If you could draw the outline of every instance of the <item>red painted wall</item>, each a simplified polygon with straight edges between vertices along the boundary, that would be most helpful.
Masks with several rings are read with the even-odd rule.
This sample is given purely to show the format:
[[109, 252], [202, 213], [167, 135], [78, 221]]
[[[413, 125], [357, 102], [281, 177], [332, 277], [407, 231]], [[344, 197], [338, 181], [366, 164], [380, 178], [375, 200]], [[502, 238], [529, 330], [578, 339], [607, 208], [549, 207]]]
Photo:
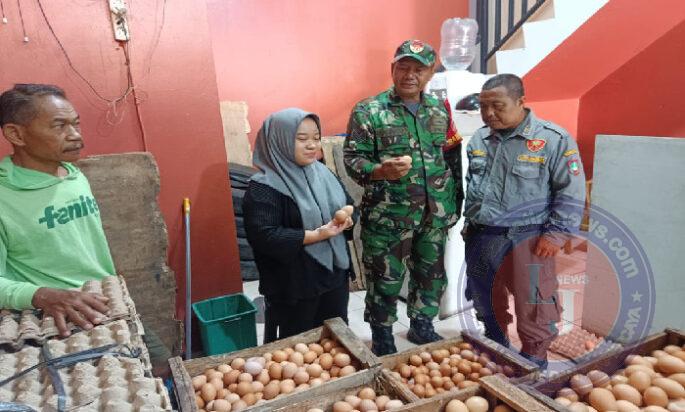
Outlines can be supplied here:
[[[196, 300], [241, 290], [237, 248], [216, 84], [205, 2], [201, 0], [169, 2], [163, 12], [161, 2], [130, 1], [131, 65], [137, 96], [141, 99], [140, 112], [148, 149], [157, 159], [161, 176], [160, 206], [169, 231], [169, 263], [177, 275], [179, 316], [184, 304], [184, 243], [181, 206], [183, 197], [190, 197], [192, 202], [193, 299]], [[143, 150], [141, 127], [137, 119], [132, 95], [114, 109], [99, 99], [69, 66], [40, 12], [37, 2], [21, 2], [29, 43], [23, 44], [17, 2], [4, 2], [10, 24], [0, 26], [0, 89], [4, 90], [16, 83], [53, 83], [63, 87], [81, 115], [87, 154], [104, 154]], [[77, 70], [106, 98], [112, 99], [126, 89], [126, 73], [123, 50], [113, 37], [107, 2], [76, 2], [64, 0], [42, 1], [49, 20]], [[11, 153], [11, 147], [2, 139], [0, 155]]]
[[579, 103], [579, 99], [568, 99], [564, 100], [557, 100], [538, 102], [529, 102], [525, 105], [531, 108], [538, 117], [555, 123], [566, 129], [573, 137], [577, 139], [577, 134]]
[[344, 133], [351, 108], [358, 100], [377, 93], [391, 85], [390, 62], [397, 46], [407, 38], [419, 38], [440, 49], [440, 27], [446, 18], [468, 16], [468, 0], [434, 0], [427, 2], [420, 0], [344, 0], [332, 1], [310, 0], [208, 0], [209, 19], [212, 36], [220, 100], [238, 100], [248, 102], [252, 141], [268, 113], [287, 107], [296, 106], [316, 112], [321, 116], [324, 134]]
[[626, 0], [611, 0], [586, 22], [525, 76], [528, 98], [533, 101], [542, 101], [578, 98], [590, 90], [683, 21], [685, 17], [685, 0], [656, 0], [648, 1]]
[[685, 137], [685, 122], [683, 97], [685, 90], [683, 83], [683, 75], [685, 69], [685, 14], [684, 21], [604, 80], [581, 98], [579, 117], [579, 129], [580, 145], [586, 167], [591, 174], [595, 138], [597, 134], [615, 134], [645, 136]]
[[594, 156], [594, 140], [596, 134], [628, 134], [662, 136], [685, 135], [680, 96], [685, 90], [680, 85], [679, 77], [683, 72], [683, 23], [685, 19], [685, 2], [678, 0], [656, 0], [652, 2], [622, 1], [612, 0], [602, 8], [524, 77], [529, 104], [543, 117], [561, 124], [577, 137], [587, 177], [591, 179]]

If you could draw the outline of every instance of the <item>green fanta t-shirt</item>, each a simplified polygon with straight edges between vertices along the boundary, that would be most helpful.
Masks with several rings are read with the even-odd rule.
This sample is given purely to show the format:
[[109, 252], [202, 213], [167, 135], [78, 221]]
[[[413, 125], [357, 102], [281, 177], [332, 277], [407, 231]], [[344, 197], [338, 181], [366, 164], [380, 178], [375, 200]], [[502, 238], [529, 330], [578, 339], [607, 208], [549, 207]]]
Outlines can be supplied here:
[[59, 177], [14, 165], [9, 156], [0, 161], [0, 308], [20, 310], [30, 308], [33, 295], [39, 287], [66, 288], [80, 287], [86, 280], [99, 279], [116, 273], [102, 225], [98, 206], [93, 196], [87, 179], [78, 168], [69, 163], [62, 163], [68, 172], [67, 177]]

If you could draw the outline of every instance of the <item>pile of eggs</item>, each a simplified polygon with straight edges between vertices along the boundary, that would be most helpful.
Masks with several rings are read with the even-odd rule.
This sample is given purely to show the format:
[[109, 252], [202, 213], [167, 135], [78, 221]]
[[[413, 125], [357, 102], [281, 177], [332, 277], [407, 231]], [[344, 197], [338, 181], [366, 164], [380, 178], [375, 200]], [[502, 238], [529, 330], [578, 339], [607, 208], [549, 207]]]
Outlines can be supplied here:
[[197, 407], [202, 411], [213, 411], [220, 412], [239, 411], [289, 393], [302, 391], [322, 384], [327, 381], [355, 373], [360, 367], [358, 361], [352, 358], [346, 349], [333, 340], [326, 338], [317, 343], [298, 343], [293, 347], [266, 353], [261, 356], [247, 359], [235, 358], [229, 363], [205, 370], [203, 374], [192, 378], [192, 384], [195, 391]]
[[[490, 406], [488, 402], [485, 398], [478, 396], [472, 396], [463, 401], [454, 399], [448, 402], [443, 412], [486, 412], [490, 411]], [[503, 403], [494, 407], [493, 412], [513, 412], [513, 409]]]
[[404, 382], [419, 398], [429, 398], [446, 391], [457, 390], [476, 385], [480, 377], [502, 372], [507, 376], [513, 376], [514, 372], [512, 368], [508, 366], [502, 367], [491, 360], [487, 353], [480, 353], [468, 343], [462, 342], [455, 346], [451, 346], [447, 349], [437, 349], [430, 352], [424, 352], [410, 356], [408, 363], [400, 363], [394, 368], [393, 375]]
[[579, 374], [573, 375], [569, 383], [571, 385], [558, 391], [556, 401], [574, 412], [603, 412], [607, 411], [626, 412], [642, 411], [649, 412], [685, 412], [685, 347], [670, 345], [660, 350], [652, 351], [651, 356], [629, 355], [626, 359], [626, 367], [610, 377], [604, 372], [597, 370], [590, 371], [585, 375]]
[[[365, 387], [357, 392], [357, 395], [347, 395], [344, 400], [335, 402], [332, 407], [332, 412], [373, 412], [390, 411], [401, 407], [405, 404], [401, 400], [393, 399], [385, 395], [377, 395], [375, 391], [370, 387]], [[306, 412], [323, 412], [324, 409], [312, 408]]]

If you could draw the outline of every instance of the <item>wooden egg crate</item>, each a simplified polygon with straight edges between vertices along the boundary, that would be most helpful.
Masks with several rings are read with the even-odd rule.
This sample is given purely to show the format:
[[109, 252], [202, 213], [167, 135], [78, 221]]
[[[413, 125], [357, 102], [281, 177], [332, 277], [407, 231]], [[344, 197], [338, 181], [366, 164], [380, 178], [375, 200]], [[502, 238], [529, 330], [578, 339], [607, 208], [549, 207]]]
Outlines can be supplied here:
[[[477, 354], [485, 354], [495, 363], [507, 371], [512, 382], [535, 378], [539, 369], [536, 365], [530, 362], [500, 345], [486, 338], [476, 336], [464, 331], [459, 338], [448, 339], [415, 347], [400, 353], [384, 356], [380, 358], [383, 368], [388, 374], [393, 375], [396, 368], [402, 364], [409, 364], [413, 355], [419, 355], [424, 352], [432, 353], [437, 350], [449, 350], [462, 344], [469, 344]], [[451, 398], [454, 391], [443, 387], [439, 393], [434, 394], [431, 398]], [[393, 376], [400, 385], [404, 386], [408, 391], [413, 392], [399, 377]], [[470, 384], [476, 386], [479, 378], [469, 379], [474, 383]], [[467, 386], [458, 390], [467, 390]], [[499, 371], [492, 371], [493, 375]]]
[[455, 399], [466, 403], [469, 398], [476, 396], [483, 398], [489, 403], [488, 412], [505, 412], [509, 411], [526, 412], [552, 412], [550, 408], [517, 387], [508, 379], [502, 375], [494, 375], [481, 378], [478, 386], [472, 386], [460, 391], [450, 393], [446, 396], [441, 396], [419, 400], [394, 411], [406, 412], [446, 412], [448, 403]]
[[336, 402], [344, 400], [347, 395], [356, 395], [364, 388], [372, 388], [377, 396], [387, 395], [391, 400], [400, 400], [406, 405], [401, 408], [392, 410], [409, 410], [405, 407], [413, 402], [418, 401], [418, 398], [403, 385], [398, 385], [388, 374], [384, 373], [378, 367], [370, 370], [366, 370], [354, 377], [354, 379], [339, 379], [329, 384], [326, 392], [315, 396], [307, 392], [301, 392], [291, 397], [291, 405], [286, 406], [273, 410], [276, 412], [307, 412], [312, 409], [317, 408], [328, 412], [333, 410], [333, 406]]
[[339, 317], [325, 321], [323, 326], [291, 337], [259, 346], [224, 354], [186, 360], [176, 357], [169, 360], [180, 412], [199, 412], [196, 400], [196, 393], [193, 387], [192, 378], [203, 374], [206, 370], [224, 364], [229, 364], [236, 358], [248, 359], [286, 348], [291, 348], [300, 343], [308, 344], [317, 343], [326, 338], [334, 340], [349, 353], [352, 363], [359, 366], [358, 371], [346, 376], [330, 380], [318, 386], [299, 392], [293, 392], [276, 397], [260, 404], [254, 404], [243, 410], [248, 411], [271, 410], [287, 406], [291, 404], [302, 395], [306, 397], [314, 397], [326, 394], [331, 390], [347, 381], [355, 381], [370, 368], [380, 369], [380, 361], [363, 342], [359, 340], [343, 321]]
[[589, 372], [595, 370], [604, 372], [610, 377], [619, 370], [626, 367], [626, 358], [630, 355], [639, 355], [650, 356], [653, 351], [660, 350], [669, 345], [685, 346], [685, 332], [680, 330], [666, 329], [665, 331], [650, 336], [636, 343], [626, 345], [622, 350], [609, 352], [603, 355], [565, 371], [555, 376], [538, 381], [534, 381], [519, 385], [522, 389], [554, 411], [570, 412], [570, 409], [554, 400], [560, 389], [570, 387], [571, 378], [577, 374], [585, 375]]

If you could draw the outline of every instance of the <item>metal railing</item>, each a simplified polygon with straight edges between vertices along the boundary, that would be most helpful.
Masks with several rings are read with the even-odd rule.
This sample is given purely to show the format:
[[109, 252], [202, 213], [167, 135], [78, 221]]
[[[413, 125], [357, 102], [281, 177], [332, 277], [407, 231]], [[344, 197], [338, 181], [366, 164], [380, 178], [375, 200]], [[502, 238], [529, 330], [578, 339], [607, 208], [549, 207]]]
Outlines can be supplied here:
[[[514, 36], [525, 22], [545, 4], [548, 0], [477, 0], [477, 19], [481, 34], [480, 37], [480, 71], [487, 74], [488, 68], [488, 62], [502, 46]], [[494, 24], [494, 35], [492, 41], [490, 38], [490, 32]], [[494, 3], [494, 12], [491, 17], [491, 3]], [[502, 36], [503, 29], [507, 32]], [[519, 14], [519, 18], [516, 20], [517, 14]], [[494, 17], [494, 22], [490, 20]], [[506, 19], [502, 18], [506, 15]]]

